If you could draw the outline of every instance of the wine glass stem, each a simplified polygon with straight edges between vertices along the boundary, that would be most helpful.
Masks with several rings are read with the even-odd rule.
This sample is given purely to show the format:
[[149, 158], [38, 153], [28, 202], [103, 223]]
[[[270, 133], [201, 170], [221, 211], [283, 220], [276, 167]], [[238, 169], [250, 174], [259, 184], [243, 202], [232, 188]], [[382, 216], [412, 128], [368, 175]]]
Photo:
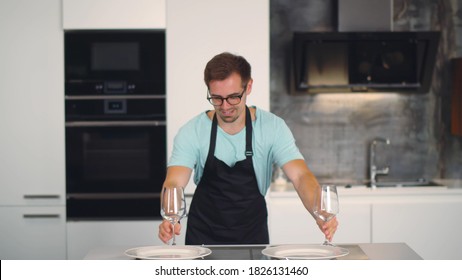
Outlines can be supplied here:
[[172, 223], [172, 245], [176, 245], [175, 236], [175, 230], [174, 232], [175, 227], [175, 223]]

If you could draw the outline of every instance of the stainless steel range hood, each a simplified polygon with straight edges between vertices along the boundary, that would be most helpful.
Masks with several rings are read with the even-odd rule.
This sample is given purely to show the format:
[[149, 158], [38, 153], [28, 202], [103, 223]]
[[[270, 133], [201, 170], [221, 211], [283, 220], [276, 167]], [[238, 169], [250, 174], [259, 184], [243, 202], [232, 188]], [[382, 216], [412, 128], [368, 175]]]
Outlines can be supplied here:
[[[439, 39], [439, 32], [392, 32], [392, 2], [380, 0], [343, 0], [338, 2], [339, 10], [339, 32], [293, 32], [293, 79], [295, 83], [295, 93], [344, 92], [352, 91], [371, 92], [377, 91], [386, 92], [398, 92], [422, 93], [429, 92]], [[358, 10], [365, 16], [359, 17]], [[370, 14], [375, 16], [367, 19]]]

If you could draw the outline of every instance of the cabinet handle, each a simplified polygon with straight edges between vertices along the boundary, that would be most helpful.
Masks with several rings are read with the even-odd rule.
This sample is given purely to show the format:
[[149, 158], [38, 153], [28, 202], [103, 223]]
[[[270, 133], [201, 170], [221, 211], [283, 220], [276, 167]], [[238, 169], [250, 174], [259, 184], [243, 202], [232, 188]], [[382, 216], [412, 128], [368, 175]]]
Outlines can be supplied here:
[[58, 218], [61, 216], [58, 214], [25, 214], [24, 213], [23, 218]]
[[23, 195], [24, 199], [59, 199], [60, 197], [60, 195]]
[[101, 200], [110, 199], [147, 199], [158, 198], [160, 197], [160, 193], [70, 193], [72, 194], [67, 194], [67, 199], [84, 199], [88, 200], [95, 199], [103, 199]]

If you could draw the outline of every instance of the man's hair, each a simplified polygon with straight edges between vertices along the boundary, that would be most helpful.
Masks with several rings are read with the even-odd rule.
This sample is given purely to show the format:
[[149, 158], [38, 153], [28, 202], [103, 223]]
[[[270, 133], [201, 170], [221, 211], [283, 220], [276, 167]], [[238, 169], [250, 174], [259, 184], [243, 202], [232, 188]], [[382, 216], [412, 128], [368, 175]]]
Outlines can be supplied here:
[[209, 87], [209, 83], [214, 80], [222, 81], [229, 77], [232, 73], [236, 73], [240, 75], [242, 82], [242, 87], [245, 87], [251, 78], [251, 66], [244, 57], [232, 54], [228, 52], [224, 52], [213, 57], [207, 64], [204, 71], [204, 81], [208, 89]]

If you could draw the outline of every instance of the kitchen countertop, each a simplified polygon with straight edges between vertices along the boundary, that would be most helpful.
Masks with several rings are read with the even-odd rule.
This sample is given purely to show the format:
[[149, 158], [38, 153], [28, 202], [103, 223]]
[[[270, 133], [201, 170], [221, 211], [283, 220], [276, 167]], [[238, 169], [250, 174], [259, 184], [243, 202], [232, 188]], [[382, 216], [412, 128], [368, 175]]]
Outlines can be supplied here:
[[[434, 182], [442, 185], [443, 186], [403, 187], [379, 187], [375, 189], [372, 189], [364, 185], [354, 185], [348, 188], [343, 183], [332, 182], [340, 186], [337, 189], [340, 196], [345, 197], [351, 196], [352, 197], [391, 197], [413, 195], [429, 196], [448, 195], [462, 195], [462, 180], [442, 179], [435, 179]], [[298, 196], [293, 186], [290, 182], [285, 185], [277, 185], [273, 183], [268, 194], [269, 197], [287, 197]]]
[[[344, 257], [338, 258], [341, 260], [419, 260], [423, 259], [412, 249], [406, 243], [364, 243], [360, 244], [337, 244], [340, 246], [349, 249], [350, 254]], [[269, 260], [269, 258], [263, 255], [261, 251], [268, 246], [264, 245], [239, 245], [219, 246], [205, 246], [212, 250], [212, 254], [204, 258], [207, 260]], [[107, 246], [105, 247], [99, 247], [92, 250], [86, 255], [84, 259], [89, 260], [127, 260], [132, 259], [123, 253], [128, 249], [141, 246]]]

